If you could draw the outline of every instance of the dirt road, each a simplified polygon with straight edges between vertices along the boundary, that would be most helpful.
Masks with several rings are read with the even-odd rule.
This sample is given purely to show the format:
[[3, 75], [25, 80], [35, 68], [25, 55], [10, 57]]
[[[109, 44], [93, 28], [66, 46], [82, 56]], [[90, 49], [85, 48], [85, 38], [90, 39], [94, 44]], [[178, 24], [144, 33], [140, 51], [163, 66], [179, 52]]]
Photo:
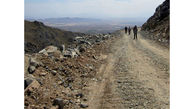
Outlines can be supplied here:
[[126, 35], [123, 31], [121, 37], [110, 46], [110, 53], [101, 55], [101, 59], [106, 59], [106, 63], [101, 65], [98, 73], [96, 78], [92, 80], [87, 88], [89, 92], [87, 104], [89, 105], [88, 109], [169, 109], [169, 49], [161, 46], [149, 40], [145, 39], [138, 33], [138, 40], [133, 40], [132, 35]]

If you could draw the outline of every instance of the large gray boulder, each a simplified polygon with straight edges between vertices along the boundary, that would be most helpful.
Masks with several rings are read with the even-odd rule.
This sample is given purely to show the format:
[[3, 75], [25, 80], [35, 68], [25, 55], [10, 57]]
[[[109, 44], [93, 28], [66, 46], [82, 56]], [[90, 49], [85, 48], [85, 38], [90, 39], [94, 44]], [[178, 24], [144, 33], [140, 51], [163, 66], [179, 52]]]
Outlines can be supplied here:
[[[47, 46], [47, 47], [40, 51], [38, 52], [41, 54], [43, 54], [47, 56], [51, 53], [55, 53], [56, 52], [60, 53], [60, 49], [59, 51], [58, 48], [54, 46]], [[64, 45], [64, 47], [65, 47], [65, 46]]]
[[58, 109], [63, 109], [64, 107], [64, 103], [63, 99], [59, 98], [57, 98], [53, 101], [53, 105], [58, 105]]
[[78, 56], [77, 52], [79, 52], [77, 50], [73, 49], [68, 49], [70, 50], [65, 50], [64, 54], [63, 52], [64, 57], [68, 57], [73, 58]]
[[47, 53], [51, 53], [59, 51], [58, 50], [58, 48], [54, 46], [49, 46], [45, 48], [47, 52]]
[[29, 62], [30, 60], [29, 64], [30, 62], [30, 66], [32, 66], [36, 67], [43, 66], [43, 63], [37, 59], [35, 58], [37, 57], [30, 57], [30, 58]]
[[36, 68], [35, 66], [29, 66], [28, 71], [31, 75], [32, 74], [35, 72]]
[[62, 53], [66, 52], [65, 51], [65, 45], [63, 43], [62, 48]]
[[32, 83], [34, 79], [32, 78], [25, 78], [24, 81], [24, 89], [26, 89], [26, 87], [27, 87]]

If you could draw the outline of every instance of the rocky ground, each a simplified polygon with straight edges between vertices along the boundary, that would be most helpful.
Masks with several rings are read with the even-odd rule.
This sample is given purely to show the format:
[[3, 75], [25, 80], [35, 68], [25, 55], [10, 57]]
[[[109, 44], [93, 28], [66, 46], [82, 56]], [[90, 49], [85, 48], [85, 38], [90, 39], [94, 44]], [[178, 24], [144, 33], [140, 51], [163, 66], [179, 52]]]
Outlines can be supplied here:
[[87, 109], [169, 109], [169, 52], [168, 48], [159, 45], [151, 40], [146, 39], [142, 37], [142, 35], [138, 33], [138, 40], [133, 40], [132, 36], [126, 35], [122, 33], [121, 37], [111, 44], [108, 54], [102, 54], [106, 59], [106, 63], [102, 64], [96, 77], [96, 81], [90, 82], [89, 86], [85, 88], [89, 93], [87, 96], [88, 100], [87, 103], [91, 105]]
[[117, 38], [116, 36], [120, 36], [115, 34], [102, 34], [93, 36], [89, 35], [82, 37], [75, 37], [73, 44], [68, 46], [62, 45], [61, 49], [54, 46], [49, 46], [42, 50], [38, 53], [29, 54], [25, 54], [25, 76], [24, 80], [25, 88], [25, 109], [55, 109], [59, 108], [60, 109], [64, 109], [68, 108], [69, 109], [86, 108], [90, 105], [85, 103], [88, 99], [86, 96], [88, 92], [83, 90], [83, 88], [88, 86], [89, 82], [95, 80], [94, 76], [95, 77], [101, 64], [105, 62], [104, 57], [100, 55], [108, 49], [109, 43]]
[[150, 17], [147, 21], [147, 22], [142, 25], [143, 34], [145, 34], [144, 36], [153, 40], [155, 40], [159, 42], [164, 45], [169, 45], [170, 41], [170, 0], [165, 0], [162, 4], [157, 7], [155, 12], [153, 16]]
[[[127, 35], [122, 31], [117, 31], [110, 34], [97, 34], [91, 35], [87, 34], [64, 31], [46, 26], [40, 22], [31, 22], [25, 21], [25, 65], [24, 72], [25, 70], [24, 81], [24, 109], [78, 109], [82, 108], [93, 109], [169, 109], [169, 37], [169, 0], [167, 0], [157, 8], [155, 14], [140, 28], [137, 36], [138, 40], [133, 40], [133, 34]], [[166, 47], [156, 42], [161, 42], [168, 47]]]
[[53, 46], [49, 46], [37, 53], [31, 54], [25, 54], [25, 95], [25, 109], [77, 109], [81, 108], [94, 109], [169, 109], [169, 49], [156, 43], [153, 41], [143, 37], [142, 34], [138, 33], [138, 40], [133, 40], [132, 35], [127, 35], [122, 32], [116, 32], [113, 34], [99, 35], [95, 38], [88, 36], [80, 38], [80, 37], [75, 38], [75, 46], [63, 47], [62, 51]]

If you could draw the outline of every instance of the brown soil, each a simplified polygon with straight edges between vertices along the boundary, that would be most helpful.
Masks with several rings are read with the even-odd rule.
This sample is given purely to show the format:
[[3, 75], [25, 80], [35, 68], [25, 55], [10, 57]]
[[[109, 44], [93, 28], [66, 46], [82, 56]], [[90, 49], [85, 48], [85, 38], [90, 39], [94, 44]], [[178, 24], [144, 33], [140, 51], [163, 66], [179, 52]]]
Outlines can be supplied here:
[[95, 81], [91, 82], [88, 88], [89, 94], [87, 97], [89, 99], [87, 103], [90, 105], [88, 109], [131, 109], [169, 109], [169, 49], [161, 46], [149, 40], [144, 39], [139, 33], [138, 36], [138, 40], [133, 40], [132, 35], [130, 36], [126, 35], [123, 33], [121, 38], [116, 41], [110, 45], [110, 53], [106, 54], [102, 54], [102, 56], [106, 57], [106, 63], [101, 65], [101, 66], [96, 77]]
[[[161, 46], [154, 42], [150, 40], [142, 38], [142, 36], [138, 33], [138, 40], [133, 40], [132, 35], [126, 35], [122, 32], [120, 36], [114, 37], [101, 43], [94, 45], [92, 48], [88, 49], [78, 57], [73, 59], [69, 58], [62, 60], [58, 59], [58, 61], [54, 60], [50, 57], [45, 57], [44, 55], [38, 54], [38, 57], [42, 62], [45, 66], [52, 70], [56, 70], [57, 74], [55, 76], [53, 75], [43, 67], [38, 67], [33, 75], [35, 77], [40, 79], [42, 83], [40, 87], [31, 93], [25, 92], [25, 109], [38, 109], [49, 108], [56, 109], [53, 106], [53, 100], [56, 98], [62, 98], [66, 102], [64, 108], [65, 109], [77, 109], [81, 108], [79, 104], [84, 104], [88, 105], [87, 109], [169, 109], [169, 49]], [[71, 85], [71, 87], [65, 87], [62, 85], [58, 84], [61, 80], [65, 80], [66, 83]], [[77, 93], [82, 93], [84, 96], [81, 98], [76, 97]], [[46, 73], [46, 76], [39, 75], [42, 73]], [[68, 83], [67, 80], [71, 80]], [[24, 58], [27, 60], [27, 57]]]

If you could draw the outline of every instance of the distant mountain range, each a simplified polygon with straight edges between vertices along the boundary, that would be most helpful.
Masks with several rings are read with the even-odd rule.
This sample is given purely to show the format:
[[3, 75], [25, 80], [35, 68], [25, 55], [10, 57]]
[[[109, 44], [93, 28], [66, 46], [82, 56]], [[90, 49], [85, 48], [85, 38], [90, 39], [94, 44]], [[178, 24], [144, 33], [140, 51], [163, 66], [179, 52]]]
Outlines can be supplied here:
[[30, 20], [31, 21], [35, 20], [43, 22], [52, 23], [76, 23], [87, 22], [91, 22], [96, 23], [94, 22], [99, 22], [102, 20], [98, 19], [84, 18], [77, 18], [79, 17], [72, 18], [68, 17], [64, 17], [62, 18], [52, 18], [38, 19], [27, 19], [25, 20]]
[[138, 23], [138, 25], [140, 25], [144, 23], [147, 19], [148, 18], [113, 18], [107, 19], [109, 18], [105, 19], [89, 18], [72, 17], [67, 17], [55, 18], [51, 18], [37, 19], [28, 17], [24, 19], [30, 21], [36, 21], [34, 20], [40, 21], [46, 23], [44, 22], [53, 23], [84, 23], [82, 22], [89, 23], [100, 23], [98, 22], [105, 23], [111, 23], [115, 22], [120, 23], [130, 23], [135, 24], [133, 23]]
[[26, 20], [30, 21], [34, 21], [36, 20], [44, 23], [45, 25], [58, 28], [65, 30], [76, 32], [91, 33], [104, 33], [113, 32], [113, 31], [121, 29], [125, 27], [126, 26], [132, 26], [136, 25], [141, 26], [146, 20], [146, 18], [116, 18], [104, 19], [86, 18], [82, 18], [76, 17], [72, 18], [68, 17], [65, 17], [61, 18], [52, 18], [38, 19], [26, 18]]

